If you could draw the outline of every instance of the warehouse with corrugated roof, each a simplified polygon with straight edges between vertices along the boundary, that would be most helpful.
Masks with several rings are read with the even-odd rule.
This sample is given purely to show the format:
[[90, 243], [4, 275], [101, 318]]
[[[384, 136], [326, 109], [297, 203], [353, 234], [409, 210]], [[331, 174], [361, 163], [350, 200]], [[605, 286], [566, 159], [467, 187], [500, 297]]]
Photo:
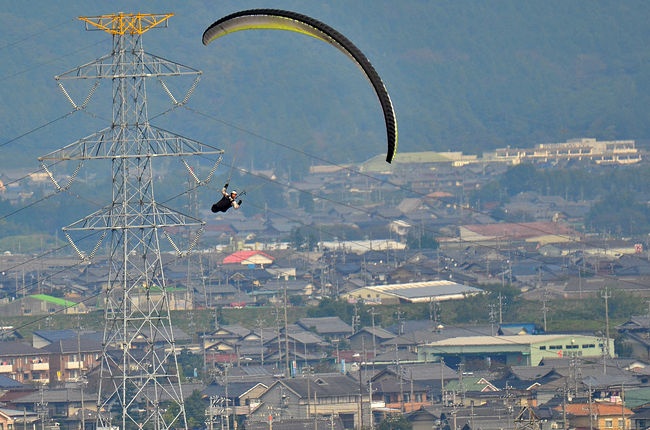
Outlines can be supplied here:
[[367, 304], [386, 304], [409, 303], [416, 303], [462, 299], [468, 296], [480, 294], [484, 292], [483, 290], [448, 280], [435, 280], [437, 281], [414, 282], [410, 283], [369, 286], [356, 289], [342, 296], [349, 301], [361, 301]]

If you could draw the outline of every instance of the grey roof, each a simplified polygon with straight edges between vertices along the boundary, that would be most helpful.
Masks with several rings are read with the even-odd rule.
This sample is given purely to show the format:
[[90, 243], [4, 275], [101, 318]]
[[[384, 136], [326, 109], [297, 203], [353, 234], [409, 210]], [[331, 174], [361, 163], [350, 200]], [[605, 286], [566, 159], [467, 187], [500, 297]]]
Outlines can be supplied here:
[[[268, 365], [249, 365], [245, 366], [233, 367], [230, 372], [230, 376], [251, 377], [262, 378], [267, 377], [271, 377], [275, 372], [273, 367]], [[255, 381], [259, 382], [258, 380]]]
[[323, 345], [327, 344], [321, 337], [314, 333], [310, 332], [295, 324], [291, 324], [287, 326], [288, 330], [288, 337], [297, 341], [301, 343], [310, 344], [319, 344]]
[[[228, 384], [228, 396], [230, 399], [239, 397], [243, 395], [252, 389], [259, 384], [262, 383], [255, 381], [233, 382], [231, 380]], [[205, 395], [212, 396], [214, 395], [224, 397], [226, 393], [226, 388], [225, 384], [211, 383], [213, 384], [208, 385], [203, 392]]]
[[511, 366], [511, 373], [519, 379], [529, 381], [533, 381], [549, 374], [555, 370], [546, 366]]
[[309, 392], [319, 398], [354, 394], [358, 394], [359, 390], [359, 382], [350, 376], [341, 374], [319, 374], [310, 377], [309, 386], [307, 377], [294, 378], [282, 380], [277, 382], [286, 386], [290, 389], [295, 392], [301, 397], [306, 398]]
[[364, 327], [358, 332], [348, 337], [352, 338], [360, 333], [365, 332], [371, 335], [374, 335], [377, 341], [382, 341], [394, 338], [396, 335], [380, 327], [377, 326], [373, 327]]
[[26, 387], [25, 385], [5, 375], [0, 375], [0, 389], [4, 390], [7, 389], [14, 389]]
[[[79, 389], [67, 389], [45, 389], [43, 392], [43, 400], [49, 403], [81, 402], [81, 393]], [[37, 403], [41, 401], [41, 393], [37, 391], [28, 394], [12, 401], [14, 403], [22, 404], [27, 403]], [[87, 399], [96, 398], [97, 394], [85, 393], [85, 398]]]
[[396, 351], [389, 351], [379, 354], [375, 357], [374, 361], [379, 362], [385, 362], [406, 361], [417, 361], [418, 356], [414, 353], [407, 350], [400, 349]]
[[322, 335], [339, 334], [349, 334], [353, 332], [352, 327], [346, 323], [337, 316], [332, 317], [299, 318], [298, 324], [307, 330], [314, 329], [317, 333]]
[[[291, 419], [279, 420], [275, 419], [271, 422], [274, 430], [344, 430], [343, 424], [340, 418], [338, 416], [332, 420], [328, 418], [306, 419]], [[269, 426], [268, 421], [257, 421], [247, 420], [244, 424], [245, 430], [268, 430]]]
[[623, 385], [629, 387], [636, 386], [640, 385], [640, 381], [636, 379], [633, 375], [629, 374], [629, 375], [622, 374], [616, 375], [612, 375], [608, 374], [604, 375], [590, 375], [586, 377], [582, 380], [582, 383], [592, 388], [619, 386]]
[[451, 327], [452, 326], [439, 329], [430, 328], [425, 330], [420, 330], [405, 334], [382, 342], [383, 346], [396, 344], [399, 345], [416, 345], [426, 343], [430, 343], [446, 339], [459, 337], [482, 336], [492, 336], [492, 328], [489, 326], [459, 326]]
[[[635, 412], [630, 419], [635, 420], [646, 420], [650, 419], [650, 408], [645, 407], [647, 408], [642, 408], [638, 410], [635, 410]], [[630, 392], [626, 392], [626, 402], [627, 400], [627, 394]]]
[[220, 325], [213, 333], [213, 334], [220, 330], [225, 330], [237, 336], [242, 337], [246, 336], [252, 332], [248, 329], [238, 324], [233, 324], [231, 325]]
[[60, 340], [69, 338], [76, 337], [76, 331], [68, 329], [63, 329], [59, 330], [37, 330], [33, 332], [33, 335], [43, 338], [51, 343], [56, 342]]
[[400, 381], [400, 379], [396, 377], [389, 379], [383, 379], [373, 383], [373, 393], [392, 393], [406, 391], [411, 391], [419, 392], [428, 391], [429, 387], [424, 384], [414, 381], [411, 385], [410, 381]]
[[102, 350], [102, 338], [103, 334], [99, 332], [94, 333], [90, 333], [82, 335], [78, 337], [76, 336], [69, 338], [61, 339], [42, 348], [40, 350], [55, 353], [75, 353], [80, 350], [83, 352], [94, 352]]
[[0, 342], [0, 356], [10, 356], [33, 355], [39, 355], [50, 354], [42, 350], [35, 348], [28, 344], [20, 342], [14, 341], [7, 342]]
[[22, 419], [22, 418], [26, 416], [33, 419], [38, 416], [36, 412], [27, 411], [23, 410], [19, 410], [6, 408], [0, 408], [0, 412], [8, 416], [15, 418], [21, 418], [21, 420], [17, 421], [18, 422], [22, 423]]
[[[426, 363], [422, 364], [401, 364], [399, 367], [403, 377], [410, 380], [411, 378], [415, 381], [426, 381], [441, 380], [441, 372], [444, 376], [444, 380], [458, 379], [459, 375], [456, 371], [446, 365], [442, 364], [442, 370], [440, 363]], [[391, 365], [387, 368], [392, 372], [397, 374], [398, 370], [398, 366]]]
[[[166, 327], [160, 327], [160, 331], [165, 333], [168, 336], [173, 335], [175, 342], [183, 341], [187, 341], [193, 339], [181, 329], [175, 326], [171, 326], [171, 334], [169, 331]], [[148, 339], [155, 338], [157, 341], [162, 342], [164, 341], [158, 332], [152, 328], [144, 327], [140, 332], [143, 339]]]

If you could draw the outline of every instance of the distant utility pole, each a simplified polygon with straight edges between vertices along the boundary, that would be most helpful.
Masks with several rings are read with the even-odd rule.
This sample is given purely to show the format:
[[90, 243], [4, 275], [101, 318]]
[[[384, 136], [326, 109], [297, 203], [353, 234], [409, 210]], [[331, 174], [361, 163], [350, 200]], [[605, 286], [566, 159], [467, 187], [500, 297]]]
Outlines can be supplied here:
[[501, 325], [503, 322], [502, 316], [503, 306], [503, 297], [501, 293], [500, 292], [498, 296], [499, 306], [499, 324]]
[[489, 309], [489, 319], [491, 327], [491, 335], [494, 336], [495, 334], [494, 326], [495, 320], [495, 304], [490, 304], [488, 305]]
[[607, 286], [604, 292], [603, 297], [605, 301], [605, 312], [606, 326], [604, 345], [603, 365], [604, 374], [606, 374], [607, 369], [606, 364], [606, 360], [610, 357], [609, 341], [610, 337], [609, 332], [608, 304], [608, 300], [611, 296], [609, 293]]
[[543, 316], [543, 324], [544, 332], [548, 331], [547, 330], [547, 318], [548, 306], [547, 308], [548, 292], [546, 288], [544, 289], [543, 298], [543, 304], [542, 308]]
[[284, 314], [284, 319], [285, 341], [285, 358], [286, 374], [287, 378], [291, 377], [291, 373], [289, 363], [289, 344], [288, 327], [287, 304], [287, 281], [284, 284], [284, 298], [283, 302]]

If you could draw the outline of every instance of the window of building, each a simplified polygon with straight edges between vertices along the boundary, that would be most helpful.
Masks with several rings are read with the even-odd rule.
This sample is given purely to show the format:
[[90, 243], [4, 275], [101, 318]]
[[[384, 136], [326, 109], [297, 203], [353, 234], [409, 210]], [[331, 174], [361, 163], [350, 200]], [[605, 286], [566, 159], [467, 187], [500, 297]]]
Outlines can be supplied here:
[[555, 350], [562, 349], [562, 345], [552, 345], [550, 346], [549, 347], [550, 350]]
[[619, 428], [623, 428], [623, 420], [624, 419], [620, 418], [618, 420], [618, 426]]
[[546, 346], [540, 346], [539, 349], [542, 350], [546, 350]]
[[595, 344], [583, 344], [582, 347], [584, 349], [591, 348], [595, 348]]
[[613, 426], [613, 420], [611, 419], [606, 419], [605, 422], [605, 428], [612, 428]]

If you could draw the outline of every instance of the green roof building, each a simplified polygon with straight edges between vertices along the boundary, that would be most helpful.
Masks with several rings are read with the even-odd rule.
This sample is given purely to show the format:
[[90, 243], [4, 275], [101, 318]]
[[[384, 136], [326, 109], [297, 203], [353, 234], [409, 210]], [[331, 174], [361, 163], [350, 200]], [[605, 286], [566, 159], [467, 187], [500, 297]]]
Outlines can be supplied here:
[[394, 166], [419, 164], [420, 165], [440, 163], [456, 165], [461, 165], [469, 161], [476, 161], [476, 155], [463, 155], [462, 152], [435, 152], [431, 151], [411, 152], [403, 152], [397, 151], [395, 158], [390, 166], [385, 161], [385, 155], [380, 155], [376, 156], [364, 162], [359, 166], [361, 172], [373, 173], [390, 172]]
[[[431, 362], [438, 361], [441, 357], [448, 361], [482, 358], [499, 361], [509, 365], [537, 366], [543, 358], [557, 358], [573, 356], [590, 357], [600, 357], [607, 348], [602, 339], [594, 336], [563, 334], [548, 334], [544, 335], [481, 336], [459, 337], [446, 339], [417, 346], [418, 360]], [[614, 356], [614, 340], [609, 339], [609, 355]]]

